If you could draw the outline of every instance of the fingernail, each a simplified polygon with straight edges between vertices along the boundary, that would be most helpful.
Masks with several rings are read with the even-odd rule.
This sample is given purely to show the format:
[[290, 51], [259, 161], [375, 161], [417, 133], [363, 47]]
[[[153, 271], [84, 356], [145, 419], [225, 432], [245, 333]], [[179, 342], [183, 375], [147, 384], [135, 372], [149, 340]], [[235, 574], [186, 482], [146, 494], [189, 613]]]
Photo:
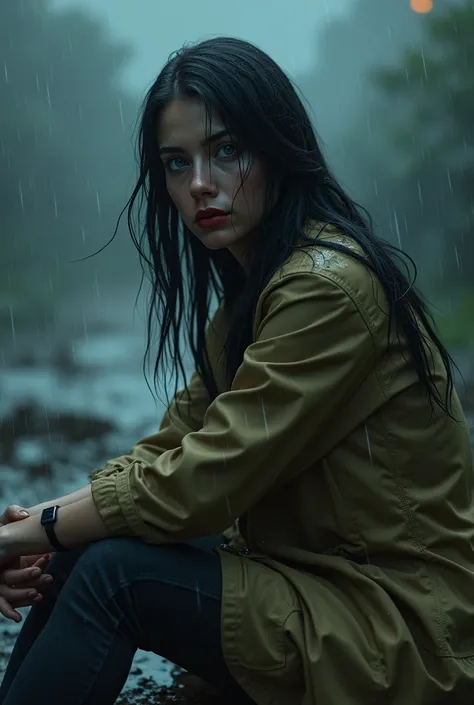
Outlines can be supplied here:
[[29, 516], [30, 516], [28, 512], [25, 510], [19, 510], [19, 515], [28, 517]]
[[37, 596], [37, 592], [34, 590], [28, 592], [28, 597], [32, 598]]
[[42, 600], [43, 596], [40, 594], [38, 594], [34, 599], [34, 601], [38, 602]]
[[34, 577], [39, 576], [41, 572], [42, 571], [38, 568], [34, 568], [33, 570], [32, 568], [31, 575]]

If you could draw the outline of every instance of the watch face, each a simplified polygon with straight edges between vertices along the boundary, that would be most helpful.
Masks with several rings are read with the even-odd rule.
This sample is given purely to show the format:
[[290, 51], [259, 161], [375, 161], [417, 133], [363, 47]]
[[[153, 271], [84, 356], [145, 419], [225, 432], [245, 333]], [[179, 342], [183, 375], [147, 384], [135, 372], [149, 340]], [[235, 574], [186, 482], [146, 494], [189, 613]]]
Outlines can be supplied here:
[[58, 507], [54, 506], [53, 507], [49, 507], [42, 511], [41, 522], [42, 525], [54, 523], [56, 520], [56, 516], [57, 508]]

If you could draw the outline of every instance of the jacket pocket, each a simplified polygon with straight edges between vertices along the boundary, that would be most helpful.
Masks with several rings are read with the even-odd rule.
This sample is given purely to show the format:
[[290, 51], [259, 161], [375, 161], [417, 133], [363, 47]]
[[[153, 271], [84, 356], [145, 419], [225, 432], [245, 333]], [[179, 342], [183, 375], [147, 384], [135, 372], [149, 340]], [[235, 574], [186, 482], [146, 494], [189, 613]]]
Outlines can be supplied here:
[[259, 562], [243, 558], [243, 568], [246, 575], [247, 590], [243, 600], [239, 634], [239, 662], [241, 666], [254, 671], [271, 671], [285, 668], [293, 663], [297, 657], [295, 644], [286, 628], [290, 616], [299, 611], [296, 599], [288, 582], [282, 575]]

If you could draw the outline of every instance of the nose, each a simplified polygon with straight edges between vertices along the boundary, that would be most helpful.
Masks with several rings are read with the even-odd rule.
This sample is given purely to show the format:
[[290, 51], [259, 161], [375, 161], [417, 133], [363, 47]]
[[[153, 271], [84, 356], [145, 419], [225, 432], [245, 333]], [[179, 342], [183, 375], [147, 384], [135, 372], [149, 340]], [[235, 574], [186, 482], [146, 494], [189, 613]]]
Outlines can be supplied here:
[[191, 195], [197, 200], [206, 195], [215, 196], [217, 191], [216, 185], [212, 175], [212, 171], [208, 159], [203, 159], [195, 162], [192, 174], [192, 178], [190, 186]]

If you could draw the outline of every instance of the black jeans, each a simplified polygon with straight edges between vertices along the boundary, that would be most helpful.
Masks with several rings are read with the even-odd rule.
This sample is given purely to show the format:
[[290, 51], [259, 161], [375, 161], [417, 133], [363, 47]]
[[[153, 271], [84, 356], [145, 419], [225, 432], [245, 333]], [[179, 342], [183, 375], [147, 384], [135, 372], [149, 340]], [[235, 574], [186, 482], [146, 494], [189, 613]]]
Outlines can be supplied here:
[[126, 682], [136, 649], [152, 651], [209, 682], [238, 702], [248, 705], [252, 702], [231, 677], [224, 662], [221, 645], [221, 606], [222, 582], [220, 558], [211, 548], [222, 542], [221, 536], [177, 545], [151, 546], [137, 539], [121, 538], [104, 539], [83, 549], [76, 549], [55, 555], [48, 570], [55, 578], [40, 604], [32, 606], [15, 644], [0, 691], [0, 705], [61, 705], [113, 705]]

